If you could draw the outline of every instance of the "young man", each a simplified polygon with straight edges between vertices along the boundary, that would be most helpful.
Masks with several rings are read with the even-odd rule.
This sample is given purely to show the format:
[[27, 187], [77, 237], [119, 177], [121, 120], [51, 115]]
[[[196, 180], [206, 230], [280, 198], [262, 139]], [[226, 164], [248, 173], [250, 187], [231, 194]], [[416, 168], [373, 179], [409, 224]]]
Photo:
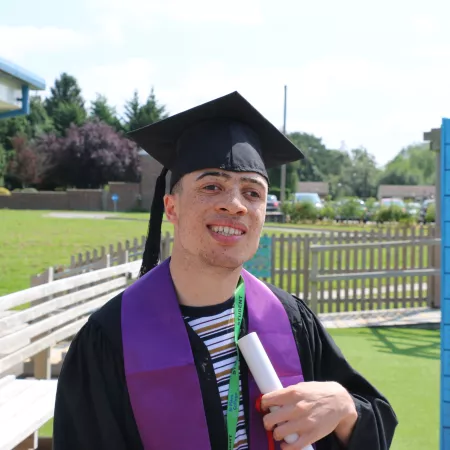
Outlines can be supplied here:
[[[243, 264], [255, 254], [264, 222], [268, 185], [267, 169], [303, 158], [301, 152], [236, 92], [133, 132], [131, 137], [165, 167], [156, 186], [140, 279], [94, 314], [73, 341], [65, 360], [59, 380], [54, 423], [54, 449], [163, 450], [262, 450], [275, 447], [287, 450], [302, 449], [312, 443], [317, 450], [384, 450], [390, 447], [397, 421], [389, 402], [350, 366], [316, 317], [301, 300], [276, 287], [262, 283], [243, 269]], [[236, 339], [253, 331], [257, 332], [284, 386], [281, 390], [262, 396], [260, 413], [255, 406], [260, 396], [254, 380], [237, 348]], [[174, 226], [174, 242], [171, 258], [158, 264], [163, 211]], [[171, 171], [170, 195], [165, 195], [165, 178], [167, 170]], [[293, 444], [287, 445], [282, 439], [295, 432], [300, 438]], [[276, 412], [266, 413], [270, 406], [281, 406]]]

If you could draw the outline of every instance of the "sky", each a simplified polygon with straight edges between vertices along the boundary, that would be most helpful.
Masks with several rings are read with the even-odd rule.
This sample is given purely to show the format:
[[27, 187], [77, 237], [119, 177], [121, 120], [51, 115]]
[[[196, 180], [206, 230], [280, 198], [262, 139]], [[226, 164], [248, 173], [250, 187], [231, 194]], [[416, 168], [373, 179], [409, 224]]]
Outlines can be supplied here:
[[358, 0], [276, 0], [226, 0], [80, 0], [71, 3], [63, 0], [17, 0], [0, 4], [0, 57], [8, 59], [45, 79], [48, 91], [60, 74], [66, 72], [77, 77], [87, 104], [99, 93], [105, 95], [121, 114], [126, 100], [137, 90], [143, 102], [153, 87], [158, 100], [173, 114], [237, 90], [277, 127], [283, 127], [284, 86], [287, 85], [287, 132], [300, 131], [319, 136], [328, 148], [352, 148], [363, 146], [374, 155], [380, 166], [386, 164], [405, 146], [422, 141], [424, 131], [439, 127], [443, 117], [450, 117], [450, 28], [447, 24], [450, 16], [450, 2], [443, 0], [379, 0], [375, 2], [362, 2]]

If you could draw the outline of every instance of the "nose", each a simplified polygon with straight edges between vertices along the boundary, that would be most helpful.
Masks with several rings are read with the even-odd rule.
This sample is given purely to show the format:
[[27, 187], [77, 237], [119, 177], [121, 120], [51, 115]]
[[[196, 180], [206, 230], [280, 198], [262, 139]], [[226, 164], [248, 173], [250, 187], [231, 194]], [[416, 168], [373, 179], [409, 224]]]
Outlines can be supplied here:
[[219, 212], [226, 212], [231, 215], [237, 215], [241, 216], [247, 214], [247, 208], [239, 191], [231, 190], [227, 194], [222, 196], [219, 200], [216, 205], [216, 210]]

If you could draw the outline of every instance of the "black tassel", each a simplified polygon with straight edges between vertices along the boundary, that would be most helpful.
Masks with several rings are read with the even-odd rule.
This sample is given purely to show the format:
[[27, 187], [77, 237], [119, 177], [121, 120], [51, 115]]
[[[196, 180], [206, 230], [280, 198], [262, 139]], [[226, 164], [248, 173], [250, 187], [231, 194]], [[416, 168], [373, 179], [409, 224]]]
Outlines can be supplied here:
[[157, 179], [152, 203], [147, 238], [143, 255], [142, 263], [139, 276], [141, 277], [158, 265], [160, 256], [161, 240], [161, 228], [164, 211], [164, 198], [166, 187], [165, 179], [168, 171], [168, 169], [164, 168]]

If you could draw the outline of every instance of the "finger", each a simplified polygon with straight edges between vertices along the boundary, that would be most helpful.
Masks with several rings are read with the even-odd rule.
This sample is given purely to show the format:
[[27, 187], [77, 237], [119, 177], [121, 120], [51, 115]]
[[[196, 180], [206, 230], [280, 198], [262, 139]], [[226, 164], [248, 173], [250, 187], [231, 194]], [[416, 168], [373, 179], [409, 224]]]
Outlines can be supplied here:
[[284, 422], [289, 421], [294, 419], [294, 417], [296, 406], [294, 405], [287, 405], [280, 407], [276, 407], [277, 409], [265, 415], [263, 419], [264, 425], [267, 430], [271, 430], [276, 426]]
[[274, 439], [278, 441], [282, 441], [285, 437], [292, 434], [296, 434], [300, 435], [307, 432], [307, 428], [305, 426], [305, 419], [297, 419], [295, 420], [290, 420], [280, 424], [273, 430], [273, 435]]
[[262, 396], [261, 405], [262, 409], [268, 409], [272, 406], [282, 406], [292, 402], [292, 399], [296, 392], [293, 387], [288, 387], [266, 394]]

